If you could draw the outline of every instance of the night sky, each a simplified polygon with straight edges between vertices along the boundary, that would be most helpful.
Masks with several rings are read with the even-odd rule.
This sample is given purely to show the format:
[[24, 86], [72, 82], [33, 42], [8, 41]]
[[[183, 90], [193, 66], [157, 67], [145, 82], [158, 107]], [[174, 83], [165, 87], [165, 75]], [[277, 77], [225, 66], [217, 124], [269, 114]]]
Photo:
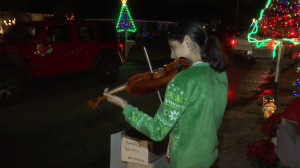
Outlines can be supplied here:
[[[203, 23], [210, 23], [212, 19], [217, 18], [221, 19], [221, 23], [222, 27], [231, 26], [229, 25], [235, 26], [237, 6], [237, 0], [183, 0], [171, 0], [167, 1], [157, 0], [151, 0], [147, 1], [143, 0], [128, 0], [127, 4], [132, 16], [134, 19], [153, 20], [178, 21], [187, 17], [192, 17], [200, 19]], [[72, 0], [73, 5], [80, 9], [84, 16], [84, 18], [118, 18], [121, 7], [121, 0]], [[267, 0], [239, 0], [239, 19], [238, 21], [239, 29], [247, 29], [251, 23], [252, 18], [254, 17], [258, 18], [260, 11], [266, 4]], [[50, 0], [46, 1], [38, 0], [27, 0], [28, 4], [28, 12], [53, 13], [52, 10], [59, 5], [71, 0]]]

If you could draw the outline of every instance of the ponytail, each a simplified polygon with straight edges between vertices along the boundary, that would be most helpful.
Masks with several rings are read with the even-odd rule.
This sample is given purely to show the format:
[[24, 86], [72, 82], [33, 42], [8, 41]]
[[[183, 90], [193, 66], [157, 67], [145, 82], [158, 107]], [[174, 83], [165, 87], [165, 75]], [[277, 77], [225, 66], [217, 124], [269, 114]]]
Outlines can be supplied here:
[[201, 57], [203, 62], [207, 62], [211, 68], [218, 72], [223, 72], [226, 68], [226, 66], [222, 58], [223, 53], [222, 52], [220, 44], [217, 38], [213, 37], [214, 36], [209, 36], [205, 41], [204, 45], [205, 46], [201, 47]]

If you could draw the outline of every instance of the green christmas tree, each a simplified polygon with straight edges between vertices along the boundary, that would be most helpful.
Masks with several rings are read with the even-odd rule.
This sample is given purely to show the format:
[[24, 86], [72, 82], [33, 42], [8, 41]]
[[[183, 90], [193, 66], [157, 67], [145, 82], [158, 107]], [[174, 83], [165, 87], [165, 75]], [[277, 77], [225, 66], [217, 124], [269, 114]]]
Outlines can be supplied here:
[[121, 0], [122, 2], [122, 6], [118, 21], [117, 26], [117, 31], [119, 32], [126, 31], [135, 32], [136, 30], [136, 28], [134, 23], [132, 19], [129, 11], [127, 7], [127, 3], [126, 5], [127, 0]]

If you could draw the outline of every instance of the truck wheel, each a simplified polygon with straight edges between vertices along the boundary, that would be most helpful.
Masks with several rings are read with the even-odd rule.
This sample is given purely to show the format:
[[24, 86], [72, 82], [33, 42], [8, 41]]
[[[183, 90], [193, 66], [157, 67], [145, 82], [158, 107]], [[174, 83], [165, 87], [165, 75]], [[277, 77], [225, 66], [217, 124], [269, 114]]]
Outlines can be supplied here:
[[0, 67], [0, 106], [4, 106], [11, 105], [17, 102], [21, 99], [21, 93], [22, 95], [24, 84], [25, 86], [26, 78], [25, 73], [21, 73], [23, 72], [18, 69], [13, 67]]
[[119, 74], [119, 66], [115, 59], [110, 58], [106, 57], [107, 58], [102, 59], [98, 66], [96, 68], [96, 74], [101, 82], [107, 83], [111, 83], [115, 81], [117, 78]]

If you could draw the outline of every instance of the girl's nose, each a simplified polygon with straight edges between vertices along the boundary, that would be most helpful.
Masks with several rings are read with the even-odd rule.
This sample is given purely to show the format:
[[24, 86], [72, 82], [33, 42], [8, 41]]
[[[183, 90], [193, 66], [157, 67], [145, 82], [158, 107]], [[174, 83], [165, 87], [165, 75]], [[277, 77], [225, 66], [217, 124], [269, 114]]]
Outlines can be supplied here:
[[175, 55], [173, 51], [171, 53], [171, 58], [174, 59], [175, 59]]

